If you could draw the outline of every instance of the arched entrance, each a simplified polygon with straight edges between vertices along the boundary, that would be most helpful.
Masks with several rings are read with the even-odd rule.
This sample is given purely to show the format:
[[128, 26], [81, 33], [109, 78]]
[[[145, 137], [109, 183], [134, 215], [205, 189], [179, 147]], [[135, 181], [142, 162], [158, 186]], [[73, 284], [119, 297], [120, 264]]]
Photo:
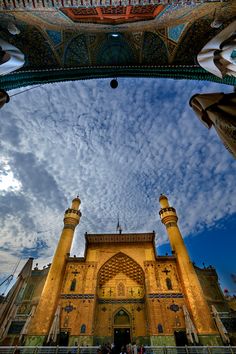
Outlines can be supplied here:
[[129, 343], [136, 338], [146, 336], [146, 329], [145, 325], [146, 321], [145, 300], [145, 278], [143, 270], [137, 262], [123, 252], [118, 252], [104, 263], [98, 272], [97, 281], [97, 292], [96, 313], [94, 319], [94, 343], [102, 344], [108, 342], [115, 343], [120, 354], [121, 346]]
[[114, 316], [114, 326], [113, 324], [114, 332], [114, 343], [117, 354], [121, 352], [122, 345], [124, 347], [131, 342], [131, 329], [130, 325], [131, 325], [130, 317], [126, 310], [122, 308], [116, 312]]

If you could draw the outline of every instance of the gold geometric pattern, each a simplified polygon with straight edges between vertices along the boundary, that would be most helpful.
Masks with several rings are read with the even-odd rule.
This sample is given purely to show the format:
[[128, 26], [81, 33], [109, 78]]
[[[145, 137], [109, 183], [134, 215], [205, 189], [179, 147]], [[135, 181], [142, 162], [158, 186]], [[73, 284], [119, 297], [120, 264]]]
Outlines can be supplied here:
[[108, 281], [113, 278], [116, 274], [121, 273], [123, 273], [130, 278], [139, 284], [142, 285], [144, 284], [144, 276], [142, 268], [132, 259], [126, 255], [120, 252], [114, 256], [109, 259], [102, 267], [99, 272], [98, 277], [98, 284], [100, 287], [102, 286]]
[[120, 282], [117, 287], [117, 295], [120, 296], [125, 296], [125, 287], [123, 283], [121, 282]]

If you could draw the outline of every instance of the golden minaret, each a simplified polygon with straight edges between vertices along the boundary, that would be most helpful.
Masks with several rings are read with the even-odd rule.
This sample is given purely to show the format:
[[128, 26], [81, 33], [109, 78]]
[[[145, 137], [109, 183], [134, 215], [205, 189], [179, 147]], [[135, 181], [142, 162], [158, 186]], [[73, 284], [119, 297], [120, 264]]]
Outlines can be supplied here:
[[37, 336], [40, 342], [36, 343], [39, 345], [43, 343], [50, 329], [57, 306], [65, 271], [67, 257], [70, 252], [75, 228], [79, 223], [81, 215], [79, 208], [81, 202], [78, 196], [72, 202], [71, 207], [65, 211], [64, 218], [64, 225], [58, 245], [54, 255], [40, 299], [34, 316], [31, 321], [27, 336], [27, 345], [36, 344], [32, 342], [34, 340], [33, 336]]
[[195, 325], [200, 335], [209, 334], [218, 334], [215, 327], [209, 308], [204, 296], [203, 291], [192, 263], [189, 256], [177, 223], [178, 219], [175, 208], [169, 206], [168, 198], [161, 194], [159, 201], [160, 201], [161, 209], [159, 213], [162, 223], [165, 225], [169, 238], [172, 250], [177, 258], [177, 262], [180, 272], [181, 280], [189, 307], [191, 311]]

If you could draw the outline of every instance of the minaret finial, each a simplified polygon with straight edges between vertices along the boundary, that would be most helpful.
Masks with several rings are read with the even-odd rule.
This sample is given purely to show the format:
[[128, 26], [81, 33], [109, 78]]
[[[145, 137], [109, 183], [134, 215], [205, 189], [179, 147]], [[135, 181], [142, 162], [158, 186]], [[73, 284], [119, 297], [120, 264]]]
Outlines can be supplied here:
[[163, 208], [169, 207], [169, 204], [168, 199], [164, 194], [160, 194], [159, 201], [162, 209]]
[[78, 210], [81, 203], [79, 196], [78, 194], [77, 197], [72, 200], [71, 210], [72, 209]]
[[119, 213], [117, 219], [118, 219], [117, 224], [116, 231], [120, 233], [121, 234], [122, 233], [122, 229], [119, 221]]

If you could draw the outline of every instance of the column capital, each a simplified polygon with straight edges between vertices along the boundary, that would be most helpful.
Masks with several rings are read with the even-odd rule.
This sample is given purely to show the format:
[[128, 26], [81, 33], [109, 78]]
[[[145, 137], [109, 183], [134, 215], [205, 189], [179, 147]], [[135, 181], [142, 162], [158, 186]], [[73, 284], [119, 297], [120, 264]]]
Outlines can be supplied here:
[[160, 203], [162, 208], [160, 209], [159, 213], [162, 223], [167, 226], [167, 224], [170, 224], [171, 222], [171, 225], [176, 224], [178, 220], [178, 216], [177, 216], [175, 208], [169, 206], [168, 200], [166, 196], [161, 195], [160, 198]]
[[72, 228], [73, 225], [74, 229], [78, 224], [80, 220], [80, 218], [82, 214], [79, 208], [81, 202], [78, 196], [72, 200], [72, 202], [71, 207], [66, 210], [64, 216], [64, 228]]

